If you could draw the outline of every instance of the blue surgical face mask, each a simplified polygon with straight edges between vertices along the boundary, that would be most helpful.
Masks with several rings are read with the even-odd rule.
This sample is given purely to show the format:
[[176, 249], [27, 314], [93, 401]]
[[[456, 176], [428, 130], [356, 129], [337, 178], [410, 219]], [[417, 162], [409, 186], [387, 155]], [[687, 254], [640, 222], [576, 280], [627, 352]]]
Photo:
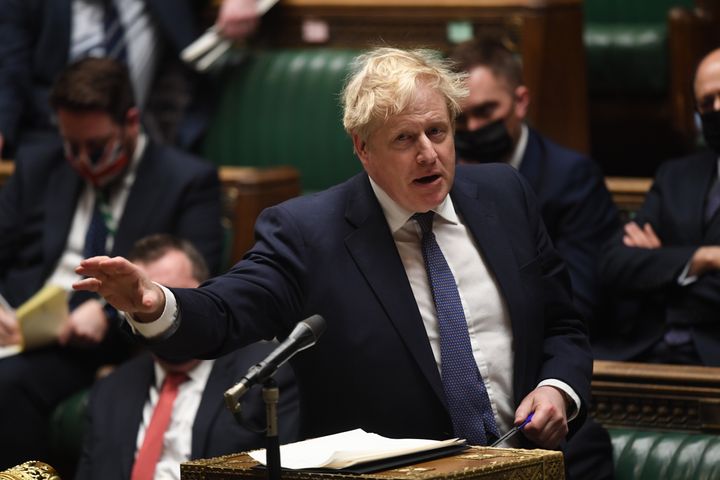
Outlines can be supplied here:
[[502, 162], [506, 161], [511, 153], [513, 148], [513, 141], [506, 127], [503, 119], [499, 119], [488, 124], [478, 129], [470, 131], [456, 131], [455, 136], [455, 141], [456, 157], [460, 160], [470, 163], [479, 163]]

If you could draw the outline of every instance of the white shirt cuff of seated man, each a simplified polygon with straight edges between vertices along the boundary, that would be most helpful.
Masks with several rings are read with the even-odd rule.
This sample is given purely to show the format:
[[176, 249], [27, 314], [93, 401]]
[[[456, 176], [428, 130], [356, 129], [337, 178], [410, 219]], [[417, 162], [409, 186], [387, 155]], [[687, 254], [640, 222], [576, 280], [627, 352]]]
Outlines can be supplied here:
[[160, 336], [172, 327], [176, 321], [178, 312], [176, 299], [171, 291], [167, 288], [155, 282], [154, 283], [162, 289], [165, 299], [165, 305], [162, 313], [159, 318], [151, 322], [139, 322], [130, 314], [123, 312], [125, 317], [134, 333], [149, 338]]
[[567, 413], [568, 417], [567, 421], [569, 422], [576, 418], [579, 413], [581, 404], [579, 396], [576, 393], [568, 384], [560, 380], [554, 379], [548, 379], [541, 381], [538, 385], [538, 387], [545, 386], [551, 386], [560, 390], [568, 396], [574, 402], [574, 408], [569, 408]]

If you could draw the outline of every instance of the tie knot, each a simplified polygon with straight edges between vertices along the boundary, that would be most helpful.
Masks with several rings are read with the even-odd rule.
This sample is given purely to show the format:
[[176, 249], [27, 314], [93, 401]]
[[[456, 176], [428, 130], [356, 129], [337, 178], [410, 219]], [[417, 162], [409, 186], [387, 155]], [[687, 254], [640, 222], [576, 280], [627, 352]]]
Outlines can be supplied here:
[[183, 372], [168, 372], [163, 383], [162, 388], [163, 390], [170, 389], [176, 389], [181, 384], [188, 380], [189, 380], [189, 376]]
[[411, 217], [417, 221], [424, 235], [432, 231], [433, 221], [435, 213], [436, 212], [430, 211], [422, 213], [416, 213]]

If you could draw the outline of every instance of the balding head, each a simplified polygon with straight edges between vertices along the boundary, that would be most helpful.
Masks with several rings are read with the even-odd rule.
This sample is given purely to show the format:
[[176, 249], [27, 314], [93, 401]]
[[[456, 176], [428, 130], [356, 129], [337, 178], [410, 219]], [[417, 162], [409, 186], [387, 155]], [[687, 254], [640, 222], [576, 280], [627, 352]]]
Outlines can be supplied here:
[[720, 110], [720, 49], [716, 49], [703, 58], [698, 66], [695, 77], [694, 86], [695, 98], [698, 110], [703, 113], [715, 110]]

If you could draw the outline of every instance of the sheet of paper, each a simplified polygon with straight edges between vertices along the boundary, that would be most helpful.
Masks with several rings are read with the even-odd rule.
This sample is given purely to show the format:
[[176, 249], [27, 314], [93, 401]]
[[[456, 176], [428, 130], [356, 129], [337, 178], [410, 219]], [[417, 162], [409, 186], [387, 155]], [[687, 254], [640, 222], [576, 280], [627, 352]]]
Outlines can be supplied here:
[[[290, 469], [323, 468], [341, 469], [361, 463], [440, 448], [464, 443], [464, 440], [452, 439], [443, 441], [420, 439], [393, 439], [372, 433], [368, 433], [360, 429], [335, 434], [280, 446], [281, 467]], [[249, 452], [250, 456], [264, 465], [266, 461], [265, 449]]]

